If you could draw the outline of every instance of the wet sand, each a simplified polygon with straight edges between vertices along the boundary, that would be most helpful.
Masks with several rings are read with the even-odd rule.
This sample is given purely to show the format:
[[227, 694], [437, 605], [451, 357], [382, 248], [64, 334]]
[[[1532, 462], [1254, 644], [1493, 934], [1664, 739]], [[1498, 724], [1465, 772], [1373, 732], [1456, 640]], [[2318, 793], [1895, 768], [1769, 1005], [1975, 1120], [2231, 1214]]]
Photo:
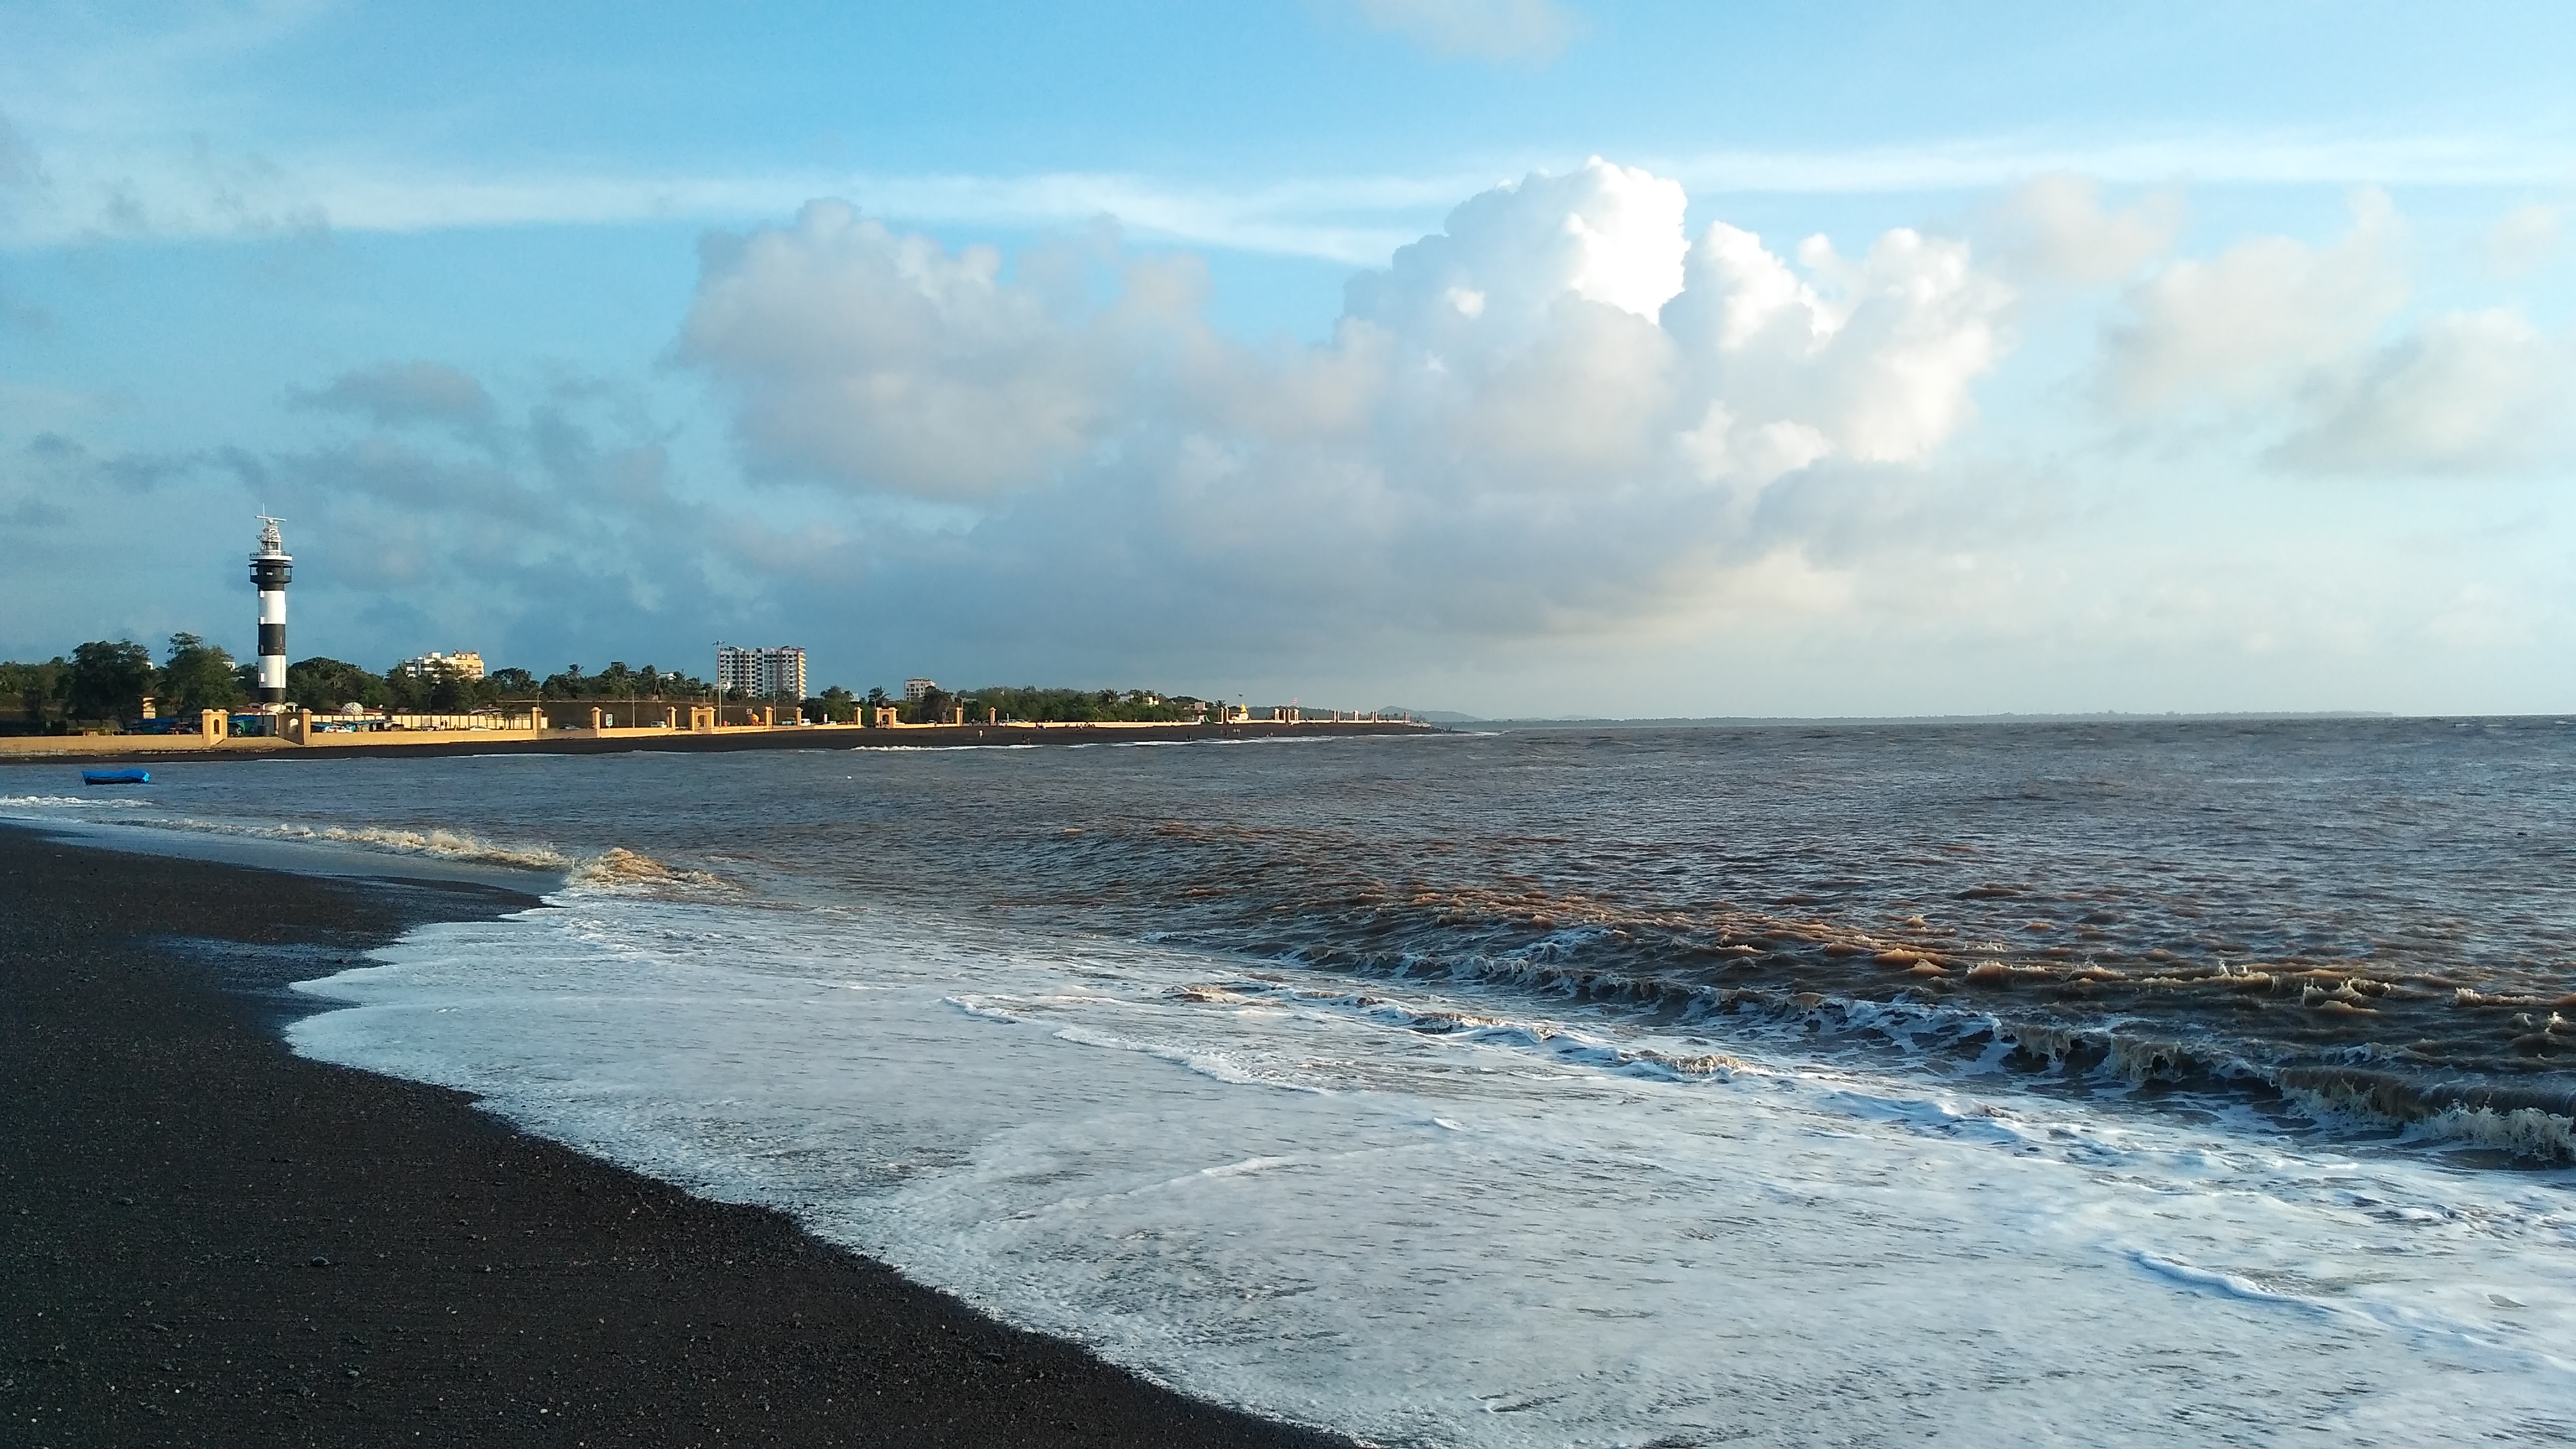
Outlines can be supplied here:
[[475, 884], [320, 879], [96, 849], [0, 827], [0, 1388], [0, 1443], [15, 1445], [1321, 1445], [1341, 1442], [1182, 1398], [1057, 1341], [1009, 1329], [758, 1209], [714, 1204], [507, 1129], [458, 1094], [303, 1060], [283, 1049], [274, 1026], [313, 1003], [284, 992], [422, 921], [487, 916], [533, 905], [527, 897]]

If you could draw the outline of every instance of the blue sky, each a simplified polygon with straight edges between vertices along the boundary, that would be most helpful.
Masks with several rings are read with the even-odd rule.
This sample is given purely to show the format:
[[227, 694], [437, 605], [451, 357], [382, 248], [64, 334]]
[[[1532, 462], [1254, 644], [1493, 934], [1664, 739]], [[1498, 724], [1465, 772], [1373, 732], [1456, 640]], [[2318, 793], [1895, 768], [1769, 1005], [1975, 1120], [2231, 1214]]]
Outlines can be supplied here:
[[473, 648], [539, 669], [617, 658], [699, 668], [714, 639], [804, 642], [822, 679], [1134, 683], [1206, 693], [1521, 713], [1760, 714], [2359, 708], [2449, 712], [2576, 709], [2570, 250], [2576, 121], [2560, 72], [2576, 20], [2549, 6], [1664, 5], [1582, 0], [1307, 0], [1242, 6], [11, 6], [0, 19], [0, 656], [187, 629], [247, 648], [250, 514], [280, 512], [299, 559], [292, 646], [380, 666], [426, 648]]

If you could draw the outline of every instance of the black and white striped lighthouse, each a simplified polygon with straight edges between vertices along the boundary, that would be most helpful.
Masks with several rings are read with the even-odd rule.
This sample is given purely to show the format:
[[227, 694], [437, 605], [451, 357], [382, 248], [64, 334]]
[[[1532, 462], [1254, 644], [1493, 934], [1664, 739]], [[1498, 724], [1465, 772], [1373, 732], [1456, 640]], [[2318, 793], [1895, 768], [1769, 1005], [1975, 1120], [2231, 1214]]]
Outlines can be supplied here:
[[259, 594], [257, 674], [261, 709], [271, 712], [282, 711], [286, 702], [287, 667], [285, 635], [286, 617], [286, 591], [291, 575], [292, 557], [284, 552], [277, 519], [263, 515], [259, 551], [250, 557], [251, 575]]

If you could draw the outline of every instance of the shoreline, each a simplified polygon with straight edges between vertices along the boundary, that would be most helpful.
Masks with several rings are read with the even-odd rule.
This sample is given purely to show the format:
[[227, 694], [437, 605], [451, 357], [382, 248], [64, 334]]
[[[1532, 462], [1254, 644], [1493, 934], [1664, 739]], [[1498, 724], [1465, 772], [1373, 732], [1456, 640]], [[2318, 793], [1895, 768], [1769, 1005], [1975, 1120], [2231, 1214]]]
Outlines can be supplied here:
[[317, 735], [308, 743], [269, 738], [230, 739], [210, 744], [193, 735], [0, 736], [0, 764], [120, 764], [238, 760], [299, 760], [511, 754], [604, 754], [642, 751], [716, 753], [769, 749], [996, 748], [1009, 746], [1213, 742], [1299, 737], [1445, 733], [1440, 727], [1397, 721], [1318, 721], [1175, 724], [926, 725], [885, 727], [846, 725], [729, 726], [709, 732], [657, 728], [569, 729], [532, 733], [524, 731], [447, 731], [381, 735]]
[[525, 893], [460, 881], [330, 878], [124, 851], [0, 825], [0, 1088], [12, 1105], [0, 1138], [0, 1420], [13, 1444], [349, 1444], [1077, 1444], [1336, 1445], [1347, 1441], [1186, 1398], [1057, 1340], [1007, 1327], [880, 1264], [816, 1240], [770, 1210], [713, 1202], [512, 1129], [458, 1093], [295, 1057], [276, 1028], [325, 1004], [285, 987], [345, 967], [379, 944], [428, 921], [487, 918], [539, 905]]

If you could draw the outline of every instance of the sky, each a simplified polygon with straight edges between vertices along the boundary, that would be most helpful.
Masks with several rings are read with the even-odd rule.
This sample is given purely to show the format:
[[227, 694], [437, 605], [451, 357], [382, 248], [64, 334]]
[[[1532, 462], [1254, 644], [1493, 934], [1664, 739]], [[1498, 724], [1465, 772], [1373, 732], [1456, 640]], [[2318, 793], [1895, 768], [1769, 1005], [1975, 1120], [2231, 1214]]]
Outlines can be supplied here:
[[1052, 683], [1489, 715], [1784, 716], [2355, 709], [2440, 714], [2576, 711], [2576, 26], [2563, 4], [1620, 3], [1616, 0], [1242, 0], [1242, 4], [45, 4], [0, 6], [0, 658], [47, 658], [87, 639], [196, 633], [247, 655], [256, 631], [245, 560], [270, 512], [297, 558], [289, 651], [367, 664], [462, 648], [540, 672], [616, 659], [709, 674], [715, 642], [804, 645], [818, 685]]

